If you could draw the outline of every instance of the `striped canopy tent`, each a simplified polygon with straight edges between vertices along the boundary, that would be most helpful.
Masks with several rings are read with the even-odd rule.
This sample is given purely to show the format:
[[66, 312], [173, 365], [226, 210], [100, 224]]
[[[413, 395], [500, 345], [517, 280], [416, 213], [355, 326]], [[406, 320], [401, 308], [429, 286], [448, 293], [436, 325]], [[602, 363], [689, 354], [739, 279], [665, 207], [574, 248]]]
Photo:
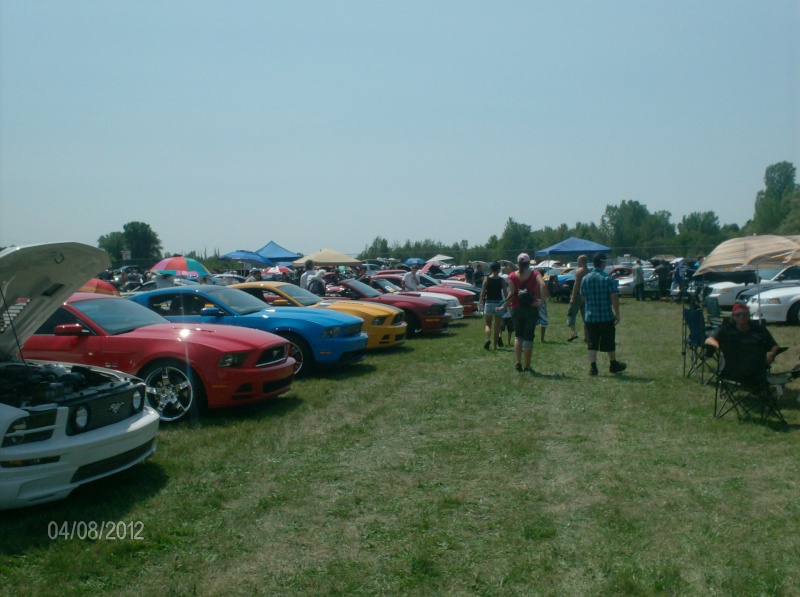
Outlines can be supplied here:
[[763, 264], [772, 263], [788, 263], [800, 257], [800, 246], [787, 237], [775, 235], [761, 235], [731, 239], [720, 244], [707, 256], [694, 276], [702, 276], [708, 273], [737, 271], [756, 270]]

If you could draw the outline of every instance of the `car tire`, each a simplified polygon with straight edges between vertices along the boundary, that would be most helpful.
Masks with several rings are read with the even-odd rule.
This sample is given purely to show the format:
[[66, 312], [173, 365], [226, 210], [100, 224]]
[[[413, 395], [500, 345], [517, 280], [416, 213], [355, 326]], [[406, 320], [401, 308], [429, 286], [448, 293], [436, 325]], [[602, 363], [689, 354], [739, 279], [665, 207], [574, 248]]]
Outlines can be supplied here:
[[788, 313], [787, 319], [787, 323], [796, 325], [800, 324], [800, 303], [795, 303], [790, 309]]
[[205, 390], [201, 381], [188, 364], [174, 359], [163, 359], [149, 364], [137, 375], [144, 381], [147, 387], [147, 401], [150, 406], [159, 412], [162, 422], [176, 422], [188, 419], [195, 420], [205, 408]]
[[297, 377], [310, 374], [314, 371], [316, 364], [312, 350], [306, 341], [298, 335], [293, 333], [278, 333], [278, 335], [290, 342], [289, 356], [293, 357], [296, 361], [294, 375]]

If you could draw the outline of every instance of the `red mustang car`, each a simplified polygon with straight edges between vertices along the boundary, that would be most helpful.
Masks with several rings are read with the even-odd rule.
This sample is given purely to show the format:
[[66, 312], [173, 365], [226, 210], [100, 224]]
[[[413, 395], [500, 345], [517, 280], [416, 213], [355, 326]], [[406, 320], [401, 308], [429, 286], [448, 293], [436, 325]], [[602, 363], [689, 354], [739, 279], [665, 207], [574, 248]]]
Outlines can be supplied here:
[[364, 283], [350, 279], [340, 280], [339, 284], [328, 286], [325, 298], [343, 298], [385, 304], [404, 310], [408, 333], [438, 333], [447, 330], [452, 315], [446, 313], [446, 306], [443, 301], [399, 293], [395, 294], [383, 294]]
[[[450, 295], [456, 297], [464, 308], [464, 316], [474, 315], [478, 312], [475, 292], [468, 290], [455, 287], [438, 284], [438, 281], [424, 274], [418, 274], [421, 283], [421, 287], [415, 291], [423, 293], [427, 291]], [[388, 279], [394, 284], [401, 288], [403, 287], [402, 281], [403, 275], [396, 273], [386, 273], [382, 272], [373, 276], [374, 279]]]
[[257, 402], [282, 394], [290, 389], [293, 379], [295, 360], [289, 356], [289, 343], [281, 337], [263, 331], [224, 325], [173, 323], [143, 306], [129, 300], [108, 295], [75, 293], [24, 344], [22, 353], [25, 358], [64, 361], [120, 370], [144, 379], [149, 404], [160, 413], [162, 421], [176, 421], [188, 416], [195, 416], [206, 408], [218, 408]]

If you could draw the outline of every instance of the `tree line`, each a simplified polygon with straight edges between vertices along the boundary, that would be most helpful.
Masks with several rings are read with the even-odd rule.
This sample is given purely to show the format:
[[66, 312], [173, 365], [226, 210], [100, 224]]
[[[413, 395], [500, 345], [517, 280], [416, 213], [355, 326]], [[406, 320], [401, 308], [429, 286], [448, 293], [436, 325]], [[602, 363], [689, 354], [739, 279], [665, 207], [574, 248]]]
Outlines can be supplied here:
[[[652, 211], [636, 200], [624, 200], [618, 205], [607, 205], [599, 223], [577, 223], [571, 227], [566, 224], [534, 230], [530, 225], [509, 217], [501, 234], [490, 236], [485, 244], [472, 246], [465, 240], [448, 244], [432, 239], [391, 243], [379, 235], [357, 255], [358, 259], [394, 258], [402, 261], [411, 257], [429, 258], [440, 252], [451, 256], [459, 263], [505, 259], [512, 260], [521, 252], [533, 253], [572, 236], [610, 246], [614, 255], [628, 254], [648, 258], [662, 254], [691, 257], [709, 252], [720, 243], [730, 238], [753, 234], [800, 235], [800, 187], [796, 182], [796, 169], [792, 163], [783, 161], [766, 168], [764, 180], [765, 188], [758, 192], [755, 201], [753, 218], [740, 228], [737, 224], [720, 224], [718, 216], [712, 211], [690, 213], [673, 225], [670, 211]], [[131, 263], [146, 268], [164, 257], [162, 241], [147, 223], [129, 221], [122, 230], [101, 236], [97, 245], [108, 252], [115, 267]], [[192, 250], [185, 256], [199, 259], [211, 269], [226, 269], [231, 263], [219, 260], [219, 254], [201, 255]]]
[[566, 224], [534, 230], [529, 225], [509, 217], [501, 236], [491, 235], [484, 245], [471, 246], [464, 240], [449, 245], [431, 240], [390, 244], [385, 238], [379, 236], [358, 255], [358, 259], [391, 258], [404, 260], [410, 257], [428, 258], [440, 253], [452, 256], [459, 264], [471, 261], [514, 260], [521, 251], [531, 254], [573, 236], [606, 245], [618, 256], [627, 254], [649, 259], [654, 256], [666, 254], [689, 257], [706, 254], [720, 243], [731, 238], [754, 234], [800, 235], [800, 187], [795, 183], [796, 169], [791, 162], [780, 162], [767, 167], [764, 178], [765, 188], [757, 193], [753, 218], [741, 227], [736, 224], [721, 224], [714, 211], [694, 212], [684, 216], [676, 225], [671, 222], [672, 214], [668, 211], [651, 212], [646, 206], [635, 200], [624, 200], [618, 205], [608, 205], [599, 223], [577, 223], [571, 227]]

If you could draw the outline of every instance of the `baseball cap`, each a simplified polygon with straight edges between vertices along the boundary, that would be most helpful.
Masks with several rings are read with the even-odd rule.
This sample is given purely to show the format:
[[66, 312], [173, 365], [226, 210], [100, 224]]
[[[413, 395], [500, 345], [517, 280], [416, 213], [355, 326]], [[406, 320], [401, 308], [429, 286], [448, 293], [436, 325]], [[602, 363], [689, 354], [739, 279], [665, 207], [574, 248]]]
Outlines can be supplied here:
[[732, 309], [732, 313], [736, 313], [740, 311], [743, 311], [749, 313], [749, 309], [747, 305], [740, 303], [735, 303]]
[[518, 263], [530, 263], [530, 256], [526, 253], [522, 253], [518, 255], [517, 260]]

